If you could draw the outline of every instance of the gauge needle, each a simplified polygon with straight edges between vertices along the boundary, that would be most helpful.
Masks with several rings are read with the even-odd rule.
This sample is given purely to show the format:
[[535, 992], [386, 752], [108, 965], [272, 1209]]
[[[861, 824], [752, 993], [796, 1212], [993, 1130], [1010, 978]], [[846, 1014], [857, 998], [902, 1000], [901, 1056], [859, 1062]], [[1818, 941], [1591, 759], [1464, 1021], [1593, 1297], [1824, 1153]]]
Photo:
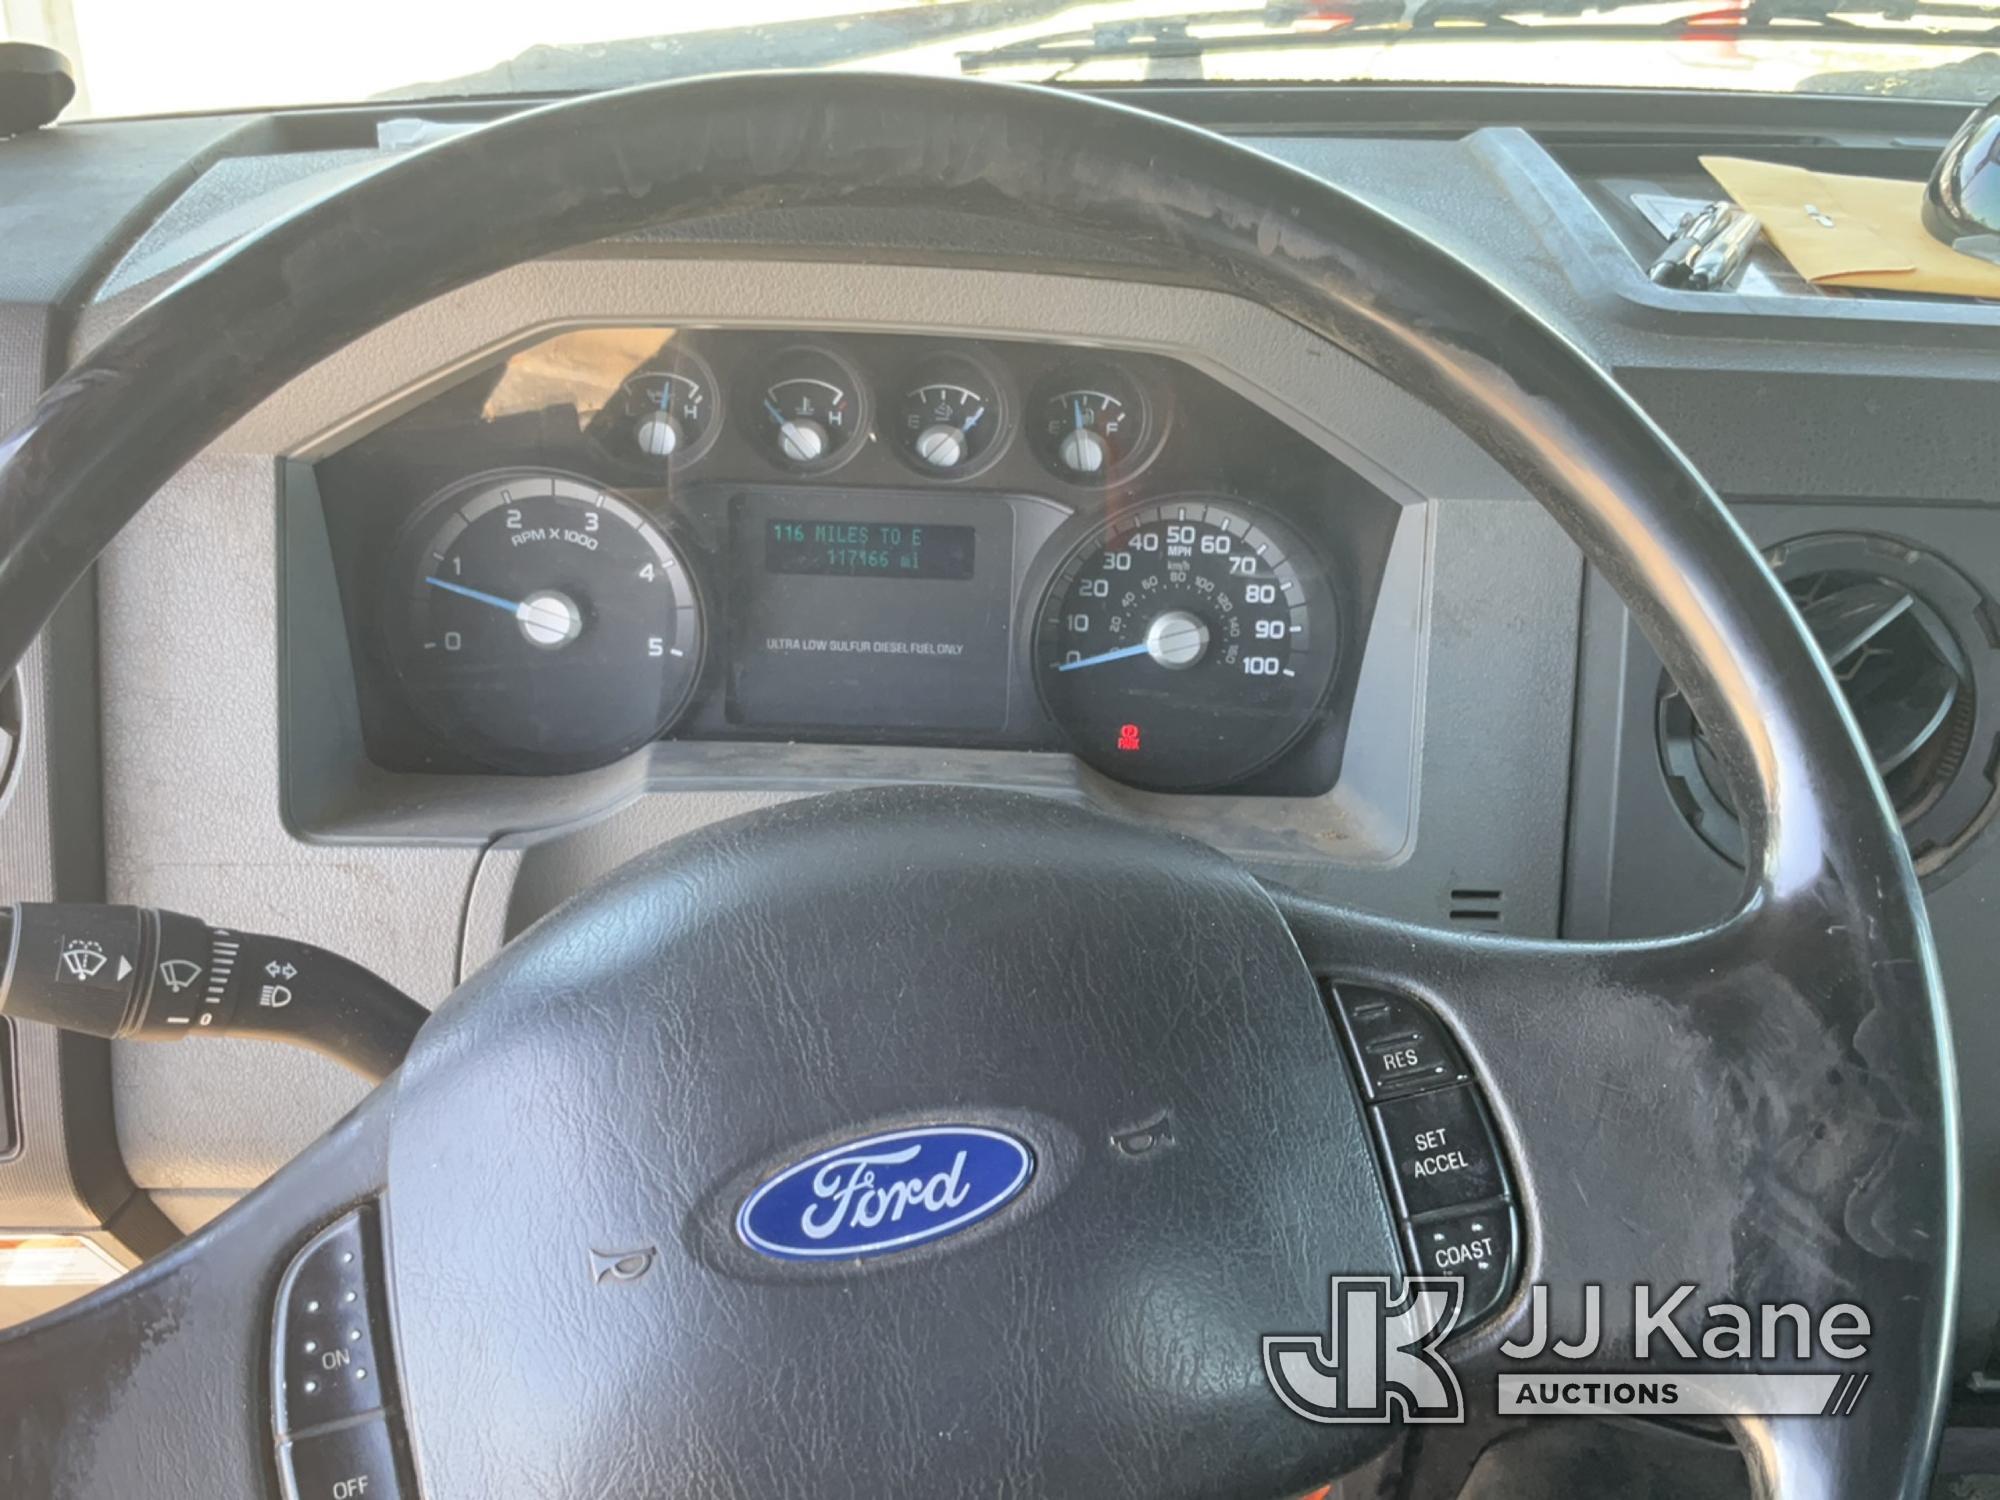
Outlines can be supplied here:
[[453, 582], [427, 575], [426, 582], [442, 589], [504, 610], [510, 614], [517, 614], [521, 607], [518, 603]]
[[1061, 664], [1058, 668], [1062, 673], [1126, 658], [1147, 654], [1151, 648], [1147, 642], [1143, 641], [1137, 644], [1101, 653], [1074, 661]]
[[540, 594], [519, 603], [434, 576], [427, 576], [426, 582], [442, 589], [505, 611], [527, 627], [550, 633], [559, 638], [571, 633], [570, 612], [552, 596]]

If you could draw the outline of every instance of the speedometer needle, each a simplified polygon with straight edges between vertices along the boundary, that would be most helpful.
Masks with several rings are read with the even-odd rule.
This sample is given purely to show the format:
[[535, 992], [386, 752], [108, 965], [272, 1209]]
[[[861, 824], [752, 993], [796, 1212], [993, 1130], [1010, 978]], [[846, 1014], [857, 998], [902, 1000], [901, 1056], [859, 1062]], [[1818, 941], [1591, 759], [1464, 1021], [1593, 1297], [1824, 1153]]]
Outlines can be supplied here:
[[1148, 653], [1151, 648], [1146, 641], [1059, 665], [1058, 671], [1067, 672]]

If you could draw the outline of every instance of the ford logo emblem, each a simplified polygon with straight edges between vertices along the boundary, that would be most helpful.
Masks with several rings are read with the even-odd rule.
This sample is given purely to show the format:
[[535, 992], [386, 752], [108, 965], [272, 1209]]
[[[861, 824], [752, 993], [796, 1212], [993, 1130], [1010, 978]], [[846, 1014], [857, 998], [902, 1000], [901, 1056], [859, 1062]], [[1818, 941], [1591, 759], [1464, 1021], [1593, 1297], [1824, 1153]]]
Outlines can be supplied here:
[[998, 1211], [1024, 1189], [1036, 1166], [1028, 1145], [1010, 1134], [987, 1128], [954, 1125], [909, 1128], [849, 1141], [791, 1165], [758, 1186], [743, 1202], [737, 1216], [738, 1233], [746, 1245], [779, 1259], [856, 1259], [907, 1249], [966, 1229]]

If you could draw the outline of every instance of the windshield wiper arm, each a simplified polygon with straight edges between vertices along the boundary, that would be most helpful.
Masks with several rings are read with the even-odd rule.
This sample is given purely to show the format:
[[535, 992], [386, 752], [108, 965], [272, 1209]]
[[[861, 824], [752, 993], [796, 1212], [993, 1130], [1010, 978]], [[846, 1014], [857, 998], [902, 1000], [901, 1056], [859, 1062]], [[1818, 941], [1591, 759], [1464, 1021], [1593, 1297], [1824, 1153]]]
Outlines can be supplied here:
[[[1345, 5], [1274, 3], [1259, 10], [1211, 11], [1100, 23], [1090, 29], [1043, 36], [958, 56], [963, 73], [1041, 63], [1062, 70], [1097, 60], [1194, 58], [1232, 52], [1302, 50], [1419, 41], [1721, 39], [1820, 36], [1891, 41], [1898, 45], [1968, 47], [2000, 42], [2000, 4], [1993, 0], [1744, 0], [1737, 4], [1702, 4], [1676, 15], [1639, 21], [1610, 19], [1626, 9], [1651, 9], [1657, 0], [1592, 5], [1583, 0], [1541, 0], [1532, 4], [1511, 4], [1504, 0], [1426, 0], [1413, 11], [1401, 0], [1355, 0]], [[1873, 20], [1960, 23], [1891, 31], [1866, 23]]]

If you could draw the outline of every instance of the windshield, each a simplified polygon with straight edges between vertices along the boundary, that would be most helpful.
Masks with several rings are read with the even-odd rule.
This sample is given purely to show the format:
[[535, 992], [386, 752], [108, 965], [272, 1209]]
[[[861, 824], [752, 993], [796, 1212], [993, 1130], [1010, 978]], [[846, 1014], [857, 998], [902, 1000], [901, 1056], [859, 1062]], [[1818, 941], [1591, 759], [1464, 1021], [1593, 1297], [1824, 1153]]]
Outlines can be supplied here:
[[477, 6], [410, 0], [346, 0], [336, 7], [293, 0], [42, 0], [42, 4], [0, 7], [0, 38], [49, 42], [73, 58], [81, 87], [67, 118], [375, 101], [579, 92], [720, 71], [771, 68], [864, 68], [1084, 85], [1269, 81], [1497, 83], [1895, 94], [1976, 101], [2000, 92], [2000, 0], [1685, 0], [1584, 6], [1572, 0], [1384, 0], [1211, 0], [1197, 8], [1152, 0], [1067, 5], [1024, 0], [944, 0], [869, 9], [833, 0], [734, 0], [725, 7], [641, 0], [483, 0]]

